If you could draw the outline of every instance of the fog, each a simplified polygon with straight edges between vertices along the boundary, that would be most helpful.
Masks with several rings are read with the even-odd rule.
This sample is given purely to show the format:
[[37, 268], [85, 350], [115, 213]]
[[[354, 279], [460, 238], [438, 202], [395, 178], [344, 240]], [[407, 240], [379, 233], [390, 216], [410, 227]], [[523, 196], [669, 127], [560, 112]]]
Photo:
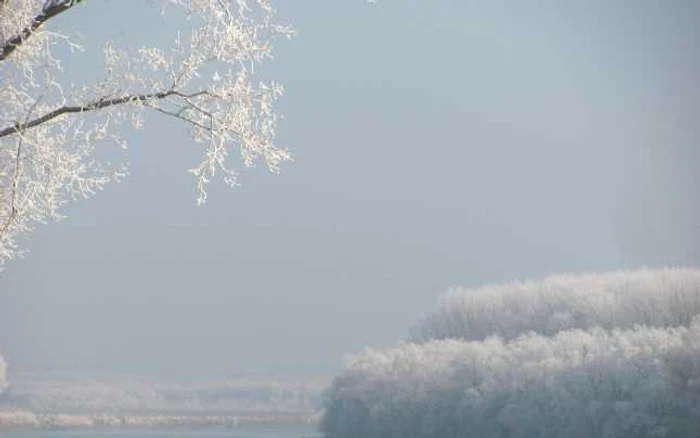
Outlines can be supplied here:
[[[536, 7], [498, 2], [384, 1], [370, 7], [362, 1], [309, 1], [279, 3], [280, 17], [296, 26], [299, 36], [278, 46], [276, 59], [262, 73], [285, 84], [279, 142], [290, 146], [296, 161], [276, 176], [259, 169], [242, 173], [242, 186], [234, 191], [213, 186], [207, 206], [195, 208], [194, 181], [186, 171], [196, 160], [192, 147], [170, 121], [152, 116], [145, 131], [130, 134], [132, 176], [89, 201], [68, 206], [66, 220], [40, 228], [31, 239], [27, 258], [9, 263], [0, 275], [0, 353], [10, 365], [10, 373], [61, 371], [199, 379], [272, 374], [332, 374], [341, 368], [343, 355], [366, 346], [393, 346], [447, 288], [545, 276], [557, 272], [601, 271], [643, 266], [699, 264], [698, 149], [700, 104], [697, 2], [595, 1], [575, 5], [547, 2]], [[55, 24], [82, 33], [90, 51], [65, 63], [79, 80], [99, 72], [102, 39], [109, 37], [134, 45], [142, 38], [165, 39], [169, 30], [150, 26], [151, 2], [89, 2]]]

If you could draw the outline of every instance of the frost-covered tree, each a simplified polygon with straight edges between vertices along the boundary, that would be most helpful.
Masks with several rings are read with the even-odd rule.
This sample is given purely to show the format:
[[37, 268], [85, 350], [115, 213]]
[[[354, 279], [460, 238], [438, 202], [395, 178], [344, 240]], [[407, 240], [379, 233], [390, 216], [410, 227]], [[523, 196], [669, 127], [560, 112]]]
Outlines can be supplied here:
[[512, 339], [530, 331], [549, 336], [564, 330], [600, 327], [607, 329], [629, 329], [641, 324], [652, 327], [665, 327], [688, 326], [694, 317], [700, 314], [700, 270], [688, 268], [668, 268], [581, 275], [555, 275], [536, 281], [513, 282], [500, 285], [489, 285], [474, 289], [455, 288], [439, 298], [437, 307], [414, 328], [412, 340], [417, 342], [453, 338], [472, 340], [480, 340], [496, 335], [506, 339]]
[[[59, 52], [80, 56], [81, 46], [55, 26], [56, 18], [80, 7], [99, 8], [99, 3], [82, 0], [0, 0], [0, 264], [21, 254], [21, 239], [38, 224], [61, 217], [61, 207], [66, 201], [87, 198], [110, 182], [119, 180], [126, 174], [125, 157], [121, 151], [125, 144], [120, 135], [126, 125], [141, 128], [144, 112], [159, 113], [185, 125], [194, 142], [202, 146], [201, 162], [189, 171], [195, 176], [198, 203], [206, 202], [206, 184], [218, 174], [231, 186], [238, 184], [228, 156], [236, 151], [245, 167], [261, 161], [274, 173], [290, 158], [289, 152], [275, 143], [277, 120], [273, 105], [283, 90], [276, 82], [263, 83], [256, 79], [254, 68], [272, 55], [273, 42], [280, 37], [291, 37], [293, 29], [278, 22], [270, 0], [162, 0], [162, 19], [186, 17], [187, 28], [179, 29], [170, 46], [149, 46], [146, 33], [142, 47], [120, 47], [109, 41], [104, 45], [104, 72], [101, 79], [89, 84], [69, 85], [70, 72], [63, 70]], [[109, 150], [109, 144], [120, 146]]]
[[436, 438], [467, 437], [611, 438], [646, 437], [684, 438], [700, 436], [700, 273], [694, 269], [664, 269], [577, 276], [569, 275], [469, 290], [454, 290], [441, 298], [437, 309], [416, 328], [411, 341], [394, 348], [368, 349], [349, 359], [346, 369], [333, 382], [327, 393], [321, 429], [327, 438], [366, 437]]
[[420, 344], [403, 344], [393, 349], [368, 349], [350, 360], [346, 372], [337, 378], [329, 391], [322, 429], [328, 438], [363, 437], [440, 438], [463, 437], [539, 437], [543, 438], [652, 437], [680, 438], [697, 436], [700, 430], [700, 318], [688, 326], [664, 329], [641, 327], [630, 330], [566, 330], [550, 338], [530, 333], [509, 342], [494, 337], [483, 341], [435, 340]]

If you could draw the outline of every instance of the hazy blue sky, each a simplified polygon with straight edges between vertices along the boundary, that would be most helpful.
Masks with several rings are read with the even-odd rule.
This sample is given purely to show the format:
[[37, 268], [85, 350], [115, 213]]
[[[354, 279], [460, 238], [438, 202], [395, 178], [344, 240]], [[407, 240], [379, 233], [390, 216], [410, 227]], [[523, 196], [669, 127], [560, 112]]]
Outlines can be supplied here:
[[[644, 1], [528, 2], [384, 0], [373, 8], [361, 0], [279, 2], [280, 17], [296, 26], [299, 36], [278, 46], [278, 56], [263, 73], [284, 83], [288, 90], [279, 107], [284, 116], [278, 141], [291, 147], [297, 160], [279, 175], [268, 175], [262, 168], [244, 173], [240, 190], [213, 187], [208, 206], [195, 208], [194, 181], [186, 171], [197, 162], [198, 153], [176, 123], [152, 117], [146, 131], [130, 135], [132, 176], [90, 201], [68, 206], [68, 220], [40, 228], [31, 241], [28, 258], [11, 263], [0, 277], [0, 351], [15, 370], [60, 369], [207, 377], [244, 373], [311, 373], [336, 371], [344, 354], [368, 345], [393, 345], [450, 285], [470, 285], [563, 272], [700, 262], [699, 208], [700, 70], [700, 5], [695, 1]], [[111, 35], [126, 43], [164, 39], [167, 30], [147, 24], [153, 12], [138, 2], [92, 0], [55, 24], [84, 33], [93, 50], [65, 66], [79, 78], [99, 73], [99, 41]]]

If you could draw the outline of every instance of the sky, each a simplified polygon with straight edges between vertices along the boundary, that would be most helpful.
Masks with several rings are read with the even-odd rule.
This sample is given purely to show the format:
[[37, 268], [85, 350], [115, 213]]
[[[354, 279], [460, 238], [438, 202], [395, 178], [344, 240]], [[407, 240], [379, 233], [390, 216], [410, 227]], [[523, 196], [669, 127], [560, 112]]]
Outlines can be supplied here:
[[[131, 177], [88, 201], [66, 207], [66, 220], [40, 227], [29, 242], [27, 258], [11, 262], [0, 276], [0, 351], [15, 372], [62, 370], [203, 379], [252, 374], [332, 374], [342, 366], [343, 356], [368, 346], [394, 345], [449, 286], [469, 286], [569, 272], [604, 271], [645, 266], [700, 265], [700, 176], [700, 125], [699, 38], [700, 5], [693, 1], [591, 1], [578, 4], [507, 2], [384, 0], [373, 6], [360, 1], [305, 0], [301, 2], [277, 2], [280, 18], [295, 25], [299, 36], [277, 45], [277, 57], [259, 73], [286, 85], [278, 143], [291, 147], [295, 161], [273, 176], [261, 168], [243, 171], [240, 189], [213, 186], [206, 206], [195, 207], [194, 179], [185, 171], [198, 162], [198, 152], [175, 122], [151, 116], [144, 131], [125, 134], [130, 143]], [[153, 24], [153, 3], [92, 0], [54, 23], [57, 27], [82, 34], [90, 49], [65, 61], [76, 81], [100, 74], [100, 42], [111, 37], [121, 44], [168, 41], [168, 26]]]

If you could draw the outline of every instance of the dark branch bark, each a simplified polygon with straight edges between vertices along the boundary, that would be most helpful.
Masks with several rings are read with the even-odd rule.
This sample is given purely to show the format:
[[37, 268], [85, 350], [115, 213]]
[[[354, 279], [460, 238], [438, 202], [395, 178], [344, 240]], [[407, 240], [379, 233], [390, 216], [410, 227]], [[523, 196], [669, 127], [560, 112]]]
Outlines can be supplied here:
[[4, 60], [8, 57], [36, 31], [40, 27], [47, 21], [71, 8], [84, 0], [64, 0], [56, 2], [52, 1], [46, 3], [39, 14], [33, 19], [31, 24], [21, 30], [19, 34], [4, 42], [0, 49], [0, 61]]
[[0, 130], [0, 138], [6, 137], [40, 125], [60, 116], [66, 114], [88, 112], [102, 109], [113, 106], [135, 102], [141, 102], [153, 99], [163, 99], [170, 96], [178, 96], [187, 98], [192, 96], [185, 95], [175, 90], [171, 90], [155, 93], [135, 95], [130, 95], [118, 98], [102, 99], [85, 105], [63, 106], [34, 119], [30, 120], [25, 123], [18, 122], [11, 126]]

